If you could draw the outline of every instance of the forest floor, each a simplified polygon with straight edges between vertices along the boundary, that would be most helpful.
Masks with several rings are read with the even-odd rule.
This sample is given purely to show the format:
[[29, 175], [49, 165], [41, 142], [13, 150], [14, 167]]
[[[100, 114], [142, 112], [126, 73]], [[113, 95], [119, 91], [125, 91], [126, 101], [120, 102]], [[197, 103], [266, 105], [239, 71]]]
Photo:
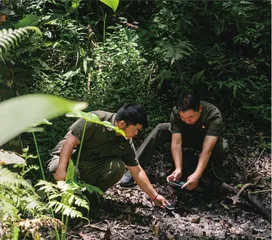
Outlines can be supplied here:
[[[158, 239], [162, 240], [183, 239], [271, 239], [271, 222], [261, 212], [242, 196], [246, 192], [256, 199], [271, 213], [271, 155], [263, 139], [264, 132], [255, 131], [254, 135], [240, 135], [237, 140], [235, 133], [228, 136], [230, 147], [229, 155], [224, 165], [224, 174], [218, 172], [216, 180], [211, 183], [211, 187], [203, 191], [190, 191], [177, 189], [166, 182], [166, 177], [174, 169], [168, 146], [163, 147], [153, 158], [152, 164], [146, 170], [151, 182], [156, 190], [174, 205], [175, 209], [171, 211], [154, 207], [144, 192], [137, 186], [130, 188], [121, 188], [118, 184], [107, 191], [101, 208], [93, 210], [90, 215], [90, 225], [83, 221], [70, 224], [71, 228], [68, 232], [68, 239], [79, 239], [88, 240], [103, 239], [107, 240], [140, 239]], [[222, 188], [223, 181], [243, 192], [238, 194]]]

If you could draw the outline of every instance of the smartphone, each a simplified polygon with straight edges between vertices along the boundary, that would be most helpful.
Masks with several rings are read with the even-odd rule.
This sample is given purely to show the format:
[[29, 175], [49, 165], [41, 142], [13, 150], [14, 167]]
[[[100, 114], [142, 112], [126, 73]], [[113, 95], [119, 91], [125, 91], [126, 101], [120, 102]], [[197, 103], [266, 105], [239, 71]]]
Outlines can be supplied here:
[[171, 211], [175, 210], [174, 206], [172, 204], [168, 203], [167, 204], [165, 207], [167, 209]]
[[182, 187], [185, 183], [186, 182], [181, 181], [177, 183], [178, 182], [174, 182], [170, 181], [168, 183], [171, 185]]

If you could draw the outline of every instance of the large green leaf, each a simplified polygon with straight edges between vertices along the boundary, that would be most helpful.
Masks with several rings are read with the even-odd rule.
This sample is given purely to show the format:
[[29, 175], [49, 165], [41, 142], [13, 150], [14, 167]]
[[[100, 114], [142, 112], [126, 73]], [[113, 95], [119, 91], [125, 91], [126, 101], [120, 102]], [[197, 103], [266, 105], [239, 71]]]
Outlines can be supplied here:
[[118, 127], [115, 126], [110, 123], [111, 122], [105, 121], [101, 121], [99, 117], [96, 115], [92, 113], [88, 113], [81, 111], [74, 111], [66, 114], [67, 117], [76, 117], [84, 119], [86, 121], [91, 122], [105, 126], [105, 127], [113, 129], [115, 132], [121, 135], [125, 138], [127, 139], [124, 131]]
[[116, 11], [119, 4], [119, 0], [99, 0], [108, 6], [113, 9], [114, 13]]
[[40, 16], [39, 16], [32, 14], [28, 14], [30, 15], [25, 15], [23, 19], [22, 19], [17, 23], [13, 25], [17, 28], [18, 28], [30, 26], [37, 26], [42, 17]]
[[0, 103], [0, 119], [1, 123], [0, 128], [0, 146], [21, 133], [28, 129], [34, 125], [38, 124], [43, 118], [50, 119], [62, 115], [70, 111], [81, 110], [86, 108], [88, 104], [83, 102], [76, 102], [69, 100], [64, 99], [56, 96], [43, 94], [30, 94], [10, 99]]
[[73, 162], [70, 158], [69, 161], [67, 171], [66, 178], [66, 182], [69, 181], [74, 181], [74, 177], [75, 169]]

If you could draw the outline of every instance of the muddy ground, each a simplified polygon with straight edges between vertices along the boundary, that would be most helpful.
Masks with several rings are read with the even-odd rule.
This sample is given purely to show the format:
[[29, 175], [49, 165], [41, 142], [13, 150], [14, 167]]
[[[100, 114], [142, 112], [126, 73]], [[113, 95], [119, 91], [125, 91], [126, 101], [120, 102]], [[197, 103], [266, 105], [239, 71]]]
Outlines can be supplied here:
[[262, 213], [240, 195], [237, 198], [237, 193], [230, 192], [220, 186], [224, 182], [239, 189], [246, 184], [250, 184], [242, 192], [248, 192], [260, 201], [262, 205], [270, 211], [271, 207], [271, 156], [265, 145], [261, 146], [259, 137], [253, 138], [247, 135], [239, 137], [239, 142], [231, 134], [229, 138], [230, 146], [230, 152], [227, 160], [224, 164], [224, 173], [216, 172], [217, 177], [212, 182], [210, 187], [194, 191], [180, 190], [168, 185], [165, 180], [166, 176], [172, 171], [173, 165], [170, 155], [169, 146], [164, 146], [153, 158], [151, 166], [146, 169], [148, 175], [155, 189], [175, 206], [175, 211], [160, 209], [153, 206], [147, 196], [137, 186], [128, 189], [122, 188], [117, 185], [107, 191], [101, 207], [93, 210], [90, 216], [90, 225], [83, 221], [71, 223], [71, 228], [68, 233], [68, 239], [81, 239], [85, 240], [102, 239], [110, 240], [133, 239], [158, 239], [162, 240], [181, 239], [271, 239], [271, 223]]

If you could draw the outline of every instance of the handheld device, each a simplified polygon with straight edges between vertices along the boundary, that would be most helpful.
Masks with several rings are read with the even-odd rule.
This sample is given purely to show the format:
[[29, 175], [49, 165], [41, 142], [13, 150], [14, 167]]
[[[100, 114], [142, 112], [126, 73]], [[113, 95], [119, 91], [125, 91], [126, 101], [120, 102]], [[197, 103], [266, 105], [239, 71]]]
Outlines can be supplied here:
[[174, 206], [172, 204], [168, 203], [165, 207], [167, 209], [170, 211], [171, 211], [175, 210]]
[[182, 181], [181, 181], [177, 183], [178, 182], [174, 182], [170, 181], [168, 182], [170, 185], [179, 186], [177, 187], [181, 187], [186, 183]]

